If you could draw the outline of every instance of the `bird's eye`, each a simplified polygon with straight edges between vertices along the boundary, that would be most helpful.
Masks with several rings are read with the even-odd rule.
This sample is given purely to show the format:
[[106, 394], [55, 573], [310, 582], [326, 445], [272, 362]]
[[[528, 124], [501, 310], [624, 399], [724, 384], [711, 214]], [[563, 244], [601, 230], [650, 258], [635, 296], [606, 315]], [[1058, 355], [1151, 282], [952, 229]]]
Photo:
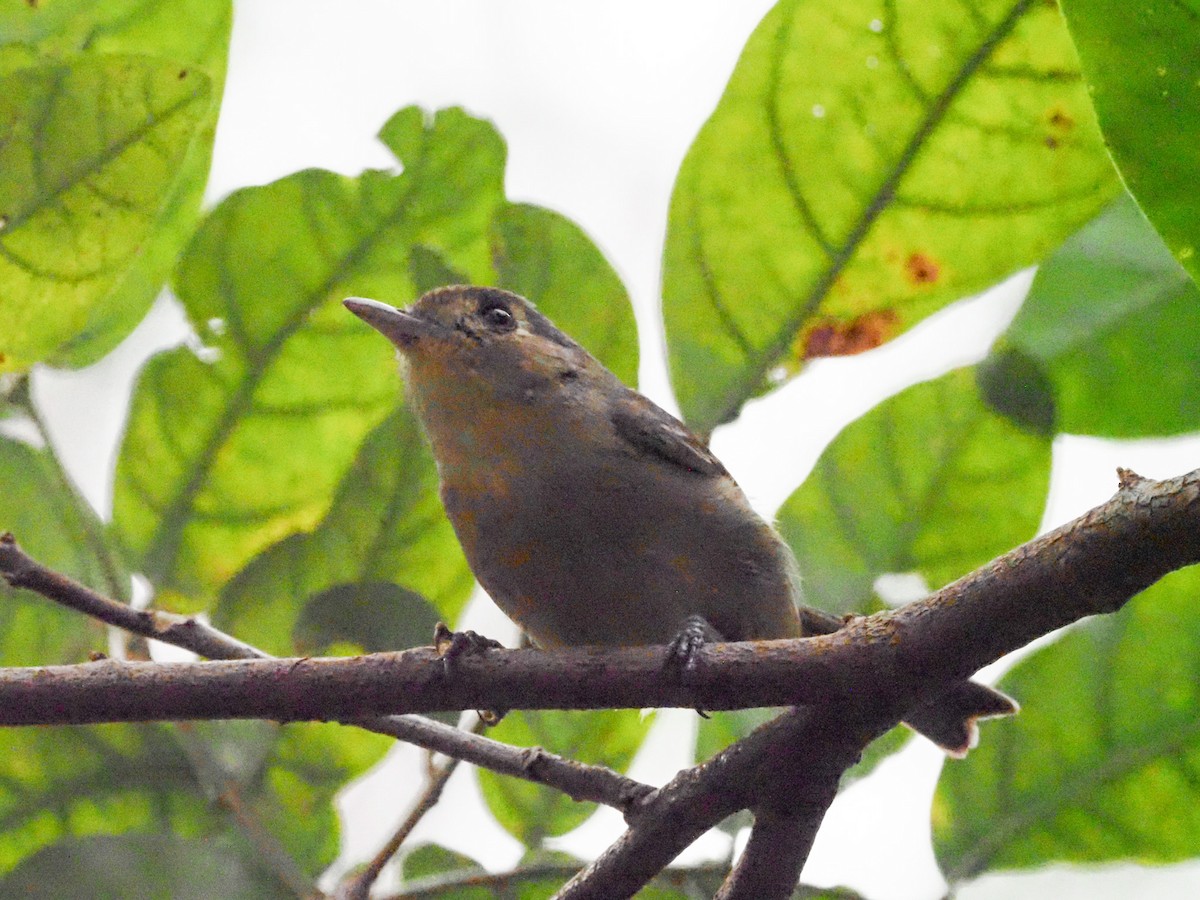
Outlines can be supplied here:
[[503, 306], [497, 305], [492, 305], [481, 310], [479, 314], [481, 319], [492, 329], [498, 331], [508, 331], [514, 329], [517, 323], [511, 312]]

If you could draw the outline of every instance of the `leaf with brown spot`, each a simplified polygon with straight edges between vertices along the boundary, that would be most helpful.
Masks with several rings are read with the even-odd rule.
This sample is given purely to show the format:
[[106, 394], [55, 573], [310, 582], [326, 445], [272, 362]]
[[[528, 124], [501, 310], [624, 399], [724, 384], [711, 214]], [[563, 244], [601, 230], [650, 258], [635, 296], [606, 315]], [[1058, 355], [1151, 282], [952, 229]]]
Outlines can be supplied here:
[[1070, 114], [1060, 107], [1056, 107], [1051, 110], [1047, 118], [1050, 125], [1064, 132], [1069, 132], [1075, 127], [1076, 123], [1074, 119]]
[[[673, 383], [685, 419], [702, 433], [736, 417], [746, 400], [780, 384], [808, 356], [809, 334], [835, 322], [834, 330], [813, 336], [814, 350], [837, 344], [859, 345], [876, 332], [862, 327], [853, 341], [836, 337], [865, 316], [887, 310], [895, 317], [882, 337], [888, 340], [947, 305], [1041, 259], [1101, 208], [1118, 186], [1079, 76], [1075, 51], [1056, 7], [1033, 0], [932, 1], [918, 6], [863, 0], [782, 0], [769, 12], [748, 42], [722, 98], [685, 158], [672, 197], [663, 271], [663, 307]], [[1058, 113], [1055, 123], [1074, 123], [1068, 135], [1046, 119]]]
[[940, 268], [936, 261], [921, 252], [914, 252], [905, 260], [905, 274], [913, 284], [931, 284], [939, 280]]
[[858, 354], [879, 346], [891, 337], [897, 325], [897, 316], [893, 310], [884, 309], [870, 312], [847, 323], [832, 321], [823, 322], [815, 326], [808, 333], [804, 343], [803, 360], [821, 357], [842, 356]]

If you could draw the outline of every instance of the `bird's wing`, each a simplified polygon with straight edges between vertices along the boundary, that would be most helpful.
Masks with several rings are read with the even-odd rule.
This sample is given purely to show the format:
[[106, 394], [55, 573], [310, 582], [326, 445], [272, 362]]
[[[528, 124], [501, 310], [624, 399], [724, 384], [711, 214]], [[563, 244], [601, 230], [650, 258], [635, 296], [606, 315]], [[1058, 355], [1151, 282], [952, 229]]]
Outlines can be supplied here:
[[728, 471], [688, 427], [643, 396], [629, 390], [614, 407], [612, 418], [617, 433], [637, 450], [650, 453], [663, 460], [700, 474], [711, 476], [728, 476]]

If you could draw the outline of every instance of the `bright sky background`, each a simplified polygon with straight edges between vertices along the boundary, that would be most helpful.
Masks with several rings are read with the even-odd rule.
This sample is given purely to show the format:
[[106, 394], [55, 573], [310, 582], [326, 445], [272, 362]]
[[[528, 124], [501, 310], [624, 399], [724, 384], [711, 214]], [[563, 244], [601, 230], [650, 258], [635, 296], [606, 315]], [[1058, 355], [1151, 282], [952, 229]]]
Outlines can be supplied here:
[[[238, 0], [229, 73], [208, 195], [211, 204], [238, 187], [265, 183], [305, 167], [320, 167], [348, 174], [397, 164], [373, 136], [391, 114], [406, 104], [459, 105], [493, 120], [509, 144], [507, 187], [510, 198], [555, 208], [581, 224], [604, 250], [632, 292], [641, 331], [643, 392], [673, 410], [657, 314], [660, 256], [673, 177], [696, 130], [710, 113], [749, 33], [771, 4], [762, 0], [607, 0], [604, 4], [539, 0], [447, 0], [419, 3], [393, 0]], [[718, 431], [712, 444], [760, 510], [769, 516], [805, 476], [826, 443], [848, 422], [902, 387], [979, 359], [1015, 310], [1031, 276], [1023, 272], [997, 291], [945, 311], [899, 340], [861, 358], [820, 361], [787, 387], [749, 405], [740, 422]], [[938, 897], [946, 888], [935, 868], [928, 838], [929, 803], [942, 757], [920, 739], [835, 802], [805, 873], [806, 882], [849, 885], [879, 900]], [[187, 338], [188, 329], [174, 302], [165, 298], [131, 339], [102, 364], [80, 373], [38, 372], [35, 384], [56, 444], [87, 495], [107, 516], [111, 502], [110, 471], [132, 377], [149, 353]], [[1055, 444], [1055, 468], [1047, 527], [1061, 523], [1112, 495], [1117, 464], [1159, 478], [1195, 467], [1200, 439], [1117, 443], [1064, 437]], [[371, 854], [402, 817], [421, 786], [422, 754], [402, 745], [368, 782], [348, 792], [345, 840], [351, 862]], [[520, 848], [481, 811], [474, 778], [464, 767], [412, 840], [439, 840], [498, 869], [515, 864]], [[1081, 881], [1045, 874], [1021, 877], [1020, 895], [1065, 897], [1194, 896], [1200, 887], [1197, 868], [1184, 866], [1155, 870], [1107, 869]], [[668, 711], [631, 775], [663, 782], [686, 761], [685, 739], [695, 727], [694, 713]], [[604, 810], [563, 844], [581, 854], [595, 854], [622, 831], [618, 815]], [[470, 625], [505, 640], [514, 632], [502, 616], [482, 600], [472, 605]], [[1014, 880], [987, 879], [961, 893], [968, 898], [1008, 898], [1018, 891]], [[721, 837], [693, 847], [684, 860], [724, 851]]]

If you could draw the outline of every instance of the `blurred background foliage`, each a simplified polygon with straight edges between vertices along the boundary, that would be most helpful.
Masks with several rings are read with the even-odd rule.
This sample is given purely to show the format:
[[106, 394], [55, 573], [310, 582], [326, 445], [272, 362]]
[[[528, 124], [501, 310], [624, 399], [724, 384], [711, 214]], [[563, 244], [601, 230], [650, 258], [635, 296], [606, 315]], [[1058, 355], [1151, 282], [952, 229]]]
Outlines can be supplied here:
[[[345, 295], [363, 295], [402, 305], [436, 284], [472, 281], [522, 292], [630, 384], [637, 377], [637, 335], [627, 289], [602, 252], [574, 222], [551, 210], [505, 197], [505, 140], [490, 123], [458, 109], [400, 109], [377, 135], [399, 166], [350, 176], [310, 169], [200, 207], [220, 105], [232, 18], [228, 0], [61, 1], [0, 4], [0, 482], [0, 521], [35, 557], [120, 599], [130, 598], [130, 572], [147, 579], [159, 607], [209, 614], [220, 627], [274, 654], [352, 653], [424, 644], [434, 620], [456, 621], [474, 584], [436, 497], [436, 472], [398, 384], [390, 347], [339, 307]], [[883, 345], [938, 310], [1034, 263], [1040, 268], [1023, 307], [983, 363], [899, 392], [844, 429], [780, 510], [779, 527], [799, 557], [810, 602], [836, 612], [881, 609], [880, 577], [902, 572], [935, 589], [1036, 534], [1046, 504], [1054, 436], [1155, 437], [1200, 432], [1200, 192], [1200, 7], [1192, 0], [1131, 5], [1108, 0], [932, 0], [780, 0], [751, 36], [721, 98], [683, 161], [672, 198], [663, 252], [662, 306], [673, 386], [685, 419], [706, 436], [819, 357], [859, 353]], [[381, 758], [388, 741], [339, 726], [209, 723], [6, 731], [0, 756], [0, 896], [64, 896], [86, 882], [93, 896], [292, 896], [319, 877], [339, 850], [333, 793]], [[1060, 862], [1175, 861], [1200, 855], [1200, 706], [1193, 569], [1164, 580], [1120, 615], [1085, 625], [1016, 664], [1003, 683], [1026, 707], [965, 761], [946, 768], [932, 813], [938, 859], [953, 886], [988, 873]], [[26, 377], [32, 366], [81, 367], [101, 358], [133, 331], [165, 284], [181, 304], [198, 340], [155, 355], [139, 374], [116, 467], [113, 519], [106, 523], [85, 503], [50, 446]], [[565, 876], [545, 861], [543, 841], [578, 826], [591, 811], [543, 788], [482, 773], [483, 796], [500, 823], [529, 849], [528, 866], [508, 883], [511, 896], [546, 897]], [[650, 727], [634, 710], [599, 714], [512, 714], [493, 736], [625, 769]], [[0, 665], [74, 662], [108, 646], [103, 629], [43, 601], [5, 590], [0, 609]], [[472, 859], [429, 845], [406, 856], [404, 877], [447, 884], [480, 870]], [[702, 722], [697, 751], [707, 757], [763, 720], [756, 710]], [[710, 872], [656, 882], [646, 896], [681, 897], [712, 891]], [[265, 846], [228, 803], [230, 791], [271, 839]], [[873, 748], [867, 767], [905, 742], [899, 731]]]

